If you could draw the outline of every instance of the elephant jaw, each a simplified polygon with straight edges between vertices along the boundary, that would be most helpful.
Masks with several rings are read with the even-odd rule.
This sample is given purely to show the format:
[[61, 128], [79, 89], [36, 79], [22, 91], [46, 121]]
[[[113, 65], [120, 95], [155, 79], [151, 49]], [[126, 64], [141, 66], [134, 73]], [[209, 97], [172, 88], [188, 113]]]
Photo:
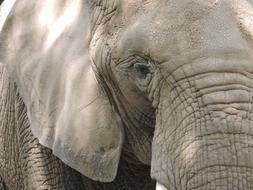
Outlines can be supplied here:
[[156, 186], [156, 190], [169, 190], [167, 188], [162, 185], [158, 182], [157, 182]]

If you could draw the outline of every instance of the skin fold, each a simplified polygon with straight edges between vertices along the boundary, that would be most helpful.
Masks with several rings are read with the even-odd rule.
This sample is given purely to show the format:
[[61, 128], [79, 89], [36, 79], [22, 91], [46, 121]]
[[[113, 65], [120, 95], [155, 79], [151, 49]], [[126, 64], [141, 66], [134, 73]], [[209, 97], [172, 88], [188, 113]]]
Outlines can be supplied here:
[[[53, 9], [49, 9], [53, 3], [48, 1], [40, 6], [25, 0], [18, 1], [4, 29], [1, 38], [0, 60], [3, 64], [1, 68], [1, 86], [0, 113], [3, 120], [0, 126], [0, 177], [0, 189], [33, 189], [122, 189], [215, 190], [253, 190], [252, 112], [253, 88], [253, 0], [140, 0], [76, 1], [70, 6], [68, 1], [60, 2], [56, 0]], [[46, 108], [51, 111], [51, 104], [57, 105], [52, 113], [54, 130], [43, 136], [45, 126], [40, 125], [41, 132], [31, 121], [42, 115], [32, 115], [37, 110], [36, 97], [28, 96], [33, 93], [32, 89], [37, 89], [41, 94], [38, 99], [49, 107]], [[84, 124], [76, 112], [72, 113], [72, 106], [92, 97], [87, 95], [92, 89], [97, 98], [88, 105], [99, 107], [100, 112], [94, 112], [100, 117], [91, 116], [91, 124], [81, 128], [75, 123]], [[76, 80], [76, 72], [83, 69], [82, 64], [91, 65], [92, 77], [87, 72]], [[70, 101], [69, 112], [62, 118], [57, 116], [62, 114], [61, 103]], [[58, 99], [50, 98], [51, 90], [49, 80], [55, 88]], [[48, 64], [52, 71], [57, 62], [57, 66], [52, 75], [41, 66]], [[71, 89], [70, 98], [59, 101], [69, 88]], [[34, 74], [36, 84], [32, 80], [25, 83], [27, 74]], [[72, 67], [65, 68], [73, 59], [73, 65], [80, 65], [79, 70]], [[76, 12], [69, 17], [65, 17], [73, 7]], [[65, 150], [71, 150], [73, 155], [70, 160]], [[80, 137], [87, 128], [90, 136]], [[71, 141], [67, 138], [67, 132], [73, 135]], [[28, 32], [26, 25], [33, 23], [32, 27]], [[38, 71], [29, 65], [38, 64]], [[72, 75], [65, 75], [60, 72], [68, 73], [73, 68]], [[89, 86], [96, 87], [91, 89], [86, 86], [87, 81], [91, 81]], [[76, 96], [76, 89], [81, 89], [80, 96]], [[27, 7], [31, 8], [34, 12], [26, 12]], [[71, 119], [74, 124], [65, 125]], [[96, 123], [109, 124], [102, 127]], [[57, 78], [60, 73], [66, 77]], [[37, 27], [37, 17], [41, 23]], [[45, 16], [43, 9], [48, 8]], [[29, 88], [32, 83], [34, 88]], [[51, 136], [56, 136], [52, 141]]]
[[[0, 140], [0, 148], [1, 152], [0, 159], [0, 172], [1, 176], [0, 181], [0, 190], [5, 190], [9, 189], [13, 190], [42, 189], [66, 189], [81, 190], [92, 189], [90, 190], [124, 189], [128, 190], [135, 189], [144, 188], [148, 190], [155, 188], [155, 183], [151, 179], [149, 174], [150, 168], [140, 163], [133, 164], [131, 154], [128, 155], [121, 159], [117, 177], [112, 183], [100, 183], [87, 178], [69, 167], [56, 157], [53, 155], [51, 150], [41, 145], [32, 133], [29, 125], [29, 121], [27, 117], [26, 108], [18, 92], [14, 83], [8, 79], [6, 70], [2, 66], [0, 67], [1, 79], [0, 88], [3, 95], [0, 100], [2, 106], [0, 114], [2, 117], [6, 117], [9, 119], [0, 124], [0, 133], [2, 134]], [[6, 114], [7, 112], [9, 116], [2, 116]]]

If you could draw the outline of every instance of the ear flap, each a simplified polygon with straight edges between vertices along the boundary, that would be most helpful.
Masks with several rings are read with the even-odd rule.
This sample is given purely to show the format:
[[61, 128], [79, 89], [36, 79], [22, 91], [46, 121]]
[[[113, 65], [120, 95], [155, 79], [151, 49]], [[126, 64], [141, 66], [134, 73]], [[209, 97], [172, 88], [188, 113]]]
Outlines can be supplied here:
[[86, 6], [82, 0], [70, 0], [66, 1], [56, 0], [45, 0], [40, 2], [27, 0], [21, 0], [16, 3], [12, 12], [4, 26], [2, 37], [0, 43], [4, 45], [5, 51], [1, 50], [0, 55], [11, 76], [15, 81], [27, 108], [32, 130], [35, 136], [39, 139], [40, 143], [52, 149], [54, 154], [71, 167], [77, 170], [86, 176], [95, 180], [106, 182], [112, 181], [116, 175], [123, 139], [123, 132], [120, 124], [120, 120], [113, 111], [107, 97], [101, 90], [96, 79], [89, 56], [88, 48], [89, 36], [88, 11]]

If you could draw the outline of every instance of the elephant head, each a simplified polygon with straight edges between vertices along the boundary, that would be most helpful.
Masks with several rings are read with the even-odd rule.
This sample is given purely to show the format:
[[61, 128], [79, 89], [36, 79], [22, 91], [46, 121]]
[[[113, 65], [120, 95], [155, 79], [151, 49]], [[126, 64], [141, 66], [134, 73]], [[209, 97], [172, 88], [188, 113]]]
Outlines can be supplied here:
[[1, 60], [5, 65], [16, 84], [27, 107], [33, 133], [39, 139], [40, 143], [50, 148], [64, 162], [90, 178], [101, 181], [112, 181], [116, 175], [117, 168], [123, 144], [127, 151], [132, 152], [140, 162], [151, 165], [151, 177], [160, 183], [156, 188], [179, 189], [251, 189], [253, 185], [252, 117], [253, 83], [253, 0], [247, 0], [125, 0], [46, 0], [39, 2], [24, 0], [17, 0], [4, 26], [1, 36]]

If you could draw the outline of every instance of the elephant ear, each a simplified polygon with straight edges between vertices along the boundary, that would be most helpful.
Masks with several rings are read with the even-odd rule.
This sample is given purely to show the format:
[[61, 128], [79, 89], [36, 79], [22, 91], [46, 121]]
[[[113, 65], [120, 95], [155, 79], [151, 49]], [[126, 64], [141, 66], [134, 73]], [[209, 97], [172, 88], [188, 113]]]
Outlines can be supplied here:
[[89, 11], [83, 0], [46, 0], [40, 1], [18, 0], [13, 8], [4, 26], [1, 36], [1, 48], [0, 57], [9, 72], [11, 78], [15, 81], [26, 106], [33, 134], [38, 138], [41, 144], [48, 147], [53, 150], [53, 153], [69, 166], [75, 169], [91, 179], [106, 182], [110, 182], [115, 178], [117, 171], [123, 139], [123, 133], [118, 116], [114, 113], [106, 95], [101, 89], [97, 80], [90, 58], [88, 49], [90, 40], [89, 31]]

